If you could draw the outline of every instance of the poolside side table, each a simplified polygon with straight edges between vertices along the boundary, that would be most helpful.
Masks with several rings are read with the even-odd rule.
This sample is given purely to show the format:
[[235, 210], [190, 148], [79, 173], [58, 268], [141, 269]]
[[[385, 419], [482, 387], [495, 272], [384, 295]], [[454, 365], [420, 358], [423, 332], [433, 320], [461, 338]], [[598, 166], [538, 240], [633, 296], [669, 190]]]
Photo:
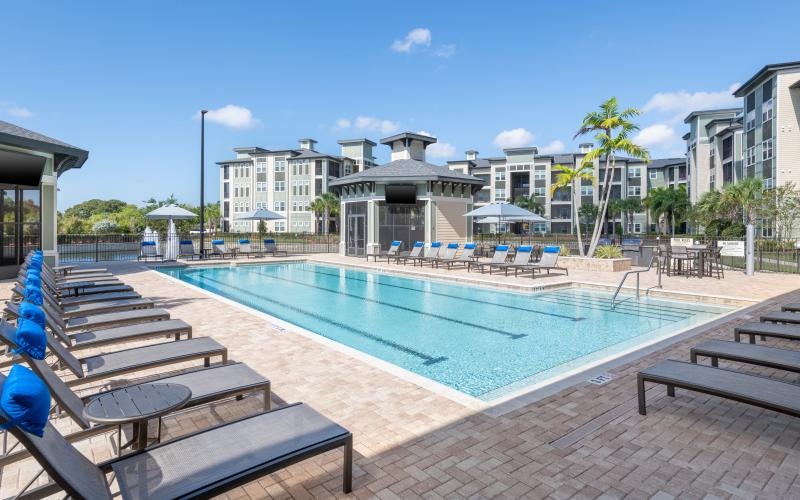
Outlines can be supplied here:
[[706, 255], [711, 252], [708, 247], [704, 245], [691, 245], [686, 247], [687, 250], [691, 252], [696, 253], [698, 257], [698, 265], [699, 269], [698, 276], [700, 278], [707, 276], [706, 271]]
[[[118, 454], [125, 447], [130, 446], [134, 449], [143, 449], [147, 446], [148, 436], [148, 420], [158, 418], [158, 441], [161, 435], [161, 417], [168, 413], [182, 408], [191, 397], [191, 390], [184, 385], [169, 383], [145, 383], [106, 392], [90, 400], [84, 408], [83, 413], [88, 420], [98, 423], [118, 425]], [[130, 442], [123, 446], [121, 442], [121, 426], [129, 423], [133, 425], [133, 436]]]

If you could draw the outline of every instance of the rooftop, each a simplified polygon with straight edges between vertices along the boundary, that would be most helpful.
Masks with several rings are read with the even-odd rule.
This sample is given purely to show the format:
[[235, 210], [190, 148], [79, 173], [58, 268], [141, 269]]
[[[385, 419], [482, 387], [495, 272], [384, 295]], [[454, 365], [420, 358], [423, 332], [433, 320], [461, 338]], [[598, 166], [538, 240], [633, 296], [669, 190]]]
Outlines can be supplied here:
[[55, 159], [54, 167], [58, 175], [72, 168], [80, 168], [88, 158], [88, 151], [82, 149], [64, 142], [5, 121], [0, 120], [0, 144], [4, 144], [41, 152], [53, 154]]
[[766, 76], [783, 69], [800, 69], [800, 61], [791, 62], [768, 64], [762, 68], [736, 90], [733, 94], [736, 97], [743, 97], [752, 90], [752, 88], [760, 82]]
[[437, 138], [427, 135], [410, 132], [405, 132], [387, 137], [380, 140], [380, 144], [389, 145], [398, 140], [405, 139], [419, 140], [427, 145], [432, 144], [437, 142]]
[[410, 159], [402, 159], [394, 161], [330, 181], [328, 185], [335, 186], [344, 185], [367, 181], [371, 182], [378, 181], [450, 181], [484, 186], [483, 180], [474, 176], [451, 171], [447, 167], [435, 165], [422, 161]]
[[736, 108], [725, 108], [693, 111], [684, 119], [684, 123], [690, 123], [694, 118], [702, 116], [712, 116], [732, 114], [734, 116], [742, 111], [741, 107]]

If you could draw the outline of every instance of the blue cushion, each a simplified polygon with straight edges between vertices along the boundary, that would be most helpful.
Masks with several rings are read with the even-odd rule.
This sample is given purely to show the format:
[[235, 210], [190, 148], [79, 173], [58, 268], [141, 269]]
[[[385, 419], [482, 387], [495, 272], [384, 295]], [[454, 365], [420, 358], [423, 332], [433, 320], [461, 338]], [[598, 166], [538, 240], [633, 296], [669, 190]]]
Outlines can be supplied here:
[[50, 410], [50, 394], [45, 384], [29, 369], [21, 365], [13, 365], [2, 387], [2, 393], [0, 397], [0, 408], [9, 420], [1, 428], [16, 426], [29, 433], [42, 437], [47, 424]]
[[441, 247], [442, 243], [440, 242], [434, 242], [431, 244], [431, 248], [436, 248]]
[[26, 279], [29, 278], [33, 278], [37, 280], [41, 281], [41, 271], [33, 269], [29, 269], [26, 274]]
[[187, 245], [192, 244], [192, 240], [180, 240], [180, 245]]
[[41, 289], [41, 279], [35, 275], [34, 275], [27, 277], [25, 281], [25, 287], [31, 287]]
[[418, 241], [414, 243], [414, 247], [420, 247], [424, 246], [424, 242]]
[[457, 243], [449, 243], [447, 246], [447, 248], [454, 249], [458, 248], [459, 244]]
[[43, 328], [45, 327], [45, 316], [42, 308], [38, 306], [25, 301], [23, 301], [19, 307], [19, 313], [22, 322], [31, 321]]
[[532, 250], [532, 246], [528, 245], [524, 245], [526, 246], [521, 246], [517, 248], [517, 252], [526, 253], [530, 253]]
[[26, 286], [24, 292], [24, 296], [26, 301], [39, 306], [43, 305], [43, 296], [40, 288], [31, 286]]
[[212, 243], [214, 245], [222, 245], [224, 244], [224, 240], [218, 239], [220, 240], [213, 240]]
[[496, 251], [508, 251], [509, 249], [509, 245], [499, 245], [496, 247]]
[[248, 239], [240, 239], [239, 242], [239, 244], [249, 244], [250, 242], [250, 240]]
[[264, 242], [266, 244], [274, 244], [275, 242], [275, 240], [273, 239], [265, 239]]
[[546, 253], [559, 253], [560, 251], [560, 246], [555, 246], [549, 245], [544, 247], [543, 252]]
[[43, 360], [45, 356], [47, 341], [44, 329], [33, 321], [23, 321], [18, 327], [15, 333], [14, 340], [18, 347], [12, 351], [16, 354], [26, 353], [36, 360]]
[[467, 243], [464, 248], [467, 249], [474, 249], [476, 248], [476, 244], [474, 243]]
[[396, 240], [391, 242], [391, 246], [399, 246], [403, 243], [400, 241], [399, 241]]
[[142, 241], [141, 244], [141, 246], [156, 246], [156, 245], [155, 241]]

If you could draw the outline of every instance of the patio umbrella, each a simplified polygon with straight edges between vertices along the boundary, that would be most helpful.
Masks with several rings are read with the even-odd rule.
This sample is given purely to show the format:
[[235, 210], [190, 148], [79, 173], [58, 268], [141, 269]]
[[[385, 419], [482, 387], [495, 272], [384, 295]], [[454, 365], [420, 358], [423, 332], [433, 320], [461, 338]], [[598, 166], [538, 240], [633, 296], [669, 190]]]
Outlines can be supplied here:
[[237, 219], [244, 220], [274, 220], [285, 219], [285, 217], [277, 213], [263, 208], [259, 208], [245, 213], [237, 217]]
[[196, 218], [197, 214], [173, 204], [160, 207], [146, 214], [146, 217], [150, 219], [165, 219], [169, 220], [166, 244], [164, 251], [164, 256], [165, 260], [176, 260], [179, 252], [179, 237], [173, 220], [186, 220]]
[[485, 219], [491, 217], [490, 222], [496, 223], [503, 222], [546, 222], [546, 218], [510, 203], [492, 203], [466, 213], [464, 216], [479, 219], [478, 223], [485, 223]]

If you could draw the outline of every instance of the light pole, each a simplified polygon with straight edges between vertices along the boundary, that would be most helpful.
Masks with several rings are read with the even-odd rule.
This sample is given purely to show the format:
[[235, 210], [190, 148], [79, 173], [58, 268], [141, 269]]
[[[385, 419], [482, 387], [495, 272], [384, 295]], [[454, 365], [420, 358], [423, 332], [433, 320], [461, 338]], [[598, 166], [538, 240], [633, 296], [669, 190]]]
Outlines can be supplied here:
[[205, 110], [201, 110], [201, 135], [200, 168], [200, 258], [202, 259], [204, 255], [204, 179], [204, 120], [205, 114], [209, 111]]

